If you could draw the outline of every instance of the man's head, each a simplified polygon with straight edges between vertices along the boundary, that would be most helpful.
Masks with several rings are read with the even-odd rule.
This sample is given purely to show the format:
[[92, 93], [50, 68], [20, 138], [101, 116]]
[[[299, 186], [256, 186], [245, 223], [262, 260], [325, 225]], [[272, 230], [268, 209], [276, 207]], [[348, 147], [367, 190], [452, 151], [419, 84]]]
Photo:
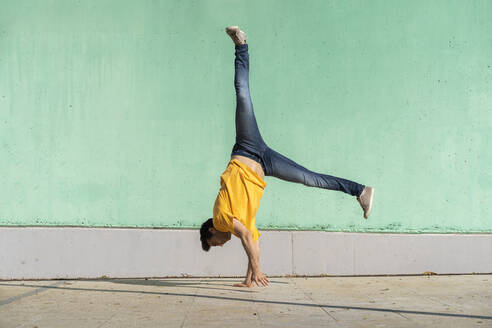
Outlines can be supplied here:
[[231, 239], [231, 232], [224, 232], [216, 230], [213, 225], [213, 220], [214, 219], [210, 218], [203, 223], [200, 230], [200, 238], [202, 245], [202, 249], [207, 252], [211, 246], [222, 246]]

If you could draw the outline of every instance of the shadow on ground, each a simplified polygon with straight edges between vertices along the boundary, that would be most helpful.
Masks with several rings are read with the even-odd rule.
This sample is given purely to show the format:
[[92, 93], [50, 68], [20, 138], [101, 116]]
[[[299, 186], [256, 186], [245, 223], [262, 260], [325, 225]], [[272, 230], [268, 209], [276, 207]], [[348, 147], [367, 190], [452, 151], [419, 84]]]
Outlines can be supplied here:
[[[18, 287], [45, 289], [67, 290], [72, 291], [86, 291], [116, 293], [134, 293], [152, 295], [170, 296], [193, 297], [240, 302], [250, 302], [262, 304], [269, 304], [284, 305], [304, 307], [319, 307], [323, 309], [340, 309], [383, 312], [390, 313], [423, 315], [449, 317], [479, 319], [492, 320], [492, 316], [451, 313], [405, 310], [384, 308], [352, 306], [329, 304], [322, 304], [294, 302], [276, 300], [256, 299], [245, 299], [236, 297], [232, 297], [212, 295], [204, 295], [195, 293], [187, 294], [189, 293], [162, 292], [138, 290], [110, 289], [68, 287], [56, 285], [36, 285], [22, 284], [0, 283], [0, 286], [7, 287], [13, 286]], [[118, 279], [105, 279], [100, 282], [109, 282], [121, 284], [136, 285], [153, 286], [166, 288], [167, 287], [189, 287], [194, 288], [217, 289], [233, 292], [237, 291], [244, 292], [253, 292], [249, 289], [231, 289], [208, 287], [202, 285], [207, 283], [203, 281], [186, 282], [178, 280], [162, 280]], [[92, 282], [98, 282], [98, 280], [89, 280]], [[218, 280], [222, 286], [223, 280]], [[17, 299], [23, 298], [21, 294]], [[65, 282], [65, 284], [70, 284], [70, 282]], [[30, 292], [26, 294], [31, 294], [34, 292]]]

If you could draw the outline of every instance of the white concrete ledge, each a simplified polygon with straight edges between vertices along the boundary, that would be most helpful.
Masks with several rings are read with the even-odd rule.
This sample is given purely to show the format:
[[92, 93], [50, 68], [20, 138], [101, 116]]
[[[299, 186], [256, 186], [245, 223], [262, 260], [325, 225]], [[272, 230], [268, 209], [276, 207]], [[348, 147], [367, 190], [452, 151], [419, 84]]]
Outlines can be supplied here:
[[[246, 274], [247, 258], [238, 239], [234, 238], [223, 247], [214, 247], [207, 253], [201, 250], [198, 230], [74, 228], [42, 227], [0, 227], [0, 279], [98, 278], [104, 276], [117, 278], [136, 277], [205, 276], [240, 276]], [[430, 271], [440, 274], [475, 273], [492, 273], [492, 234], [399, 234], [353, 233], [307, 231], [263, 231], [260, 239], [262, 271], [268, 275], [360, 275], [419, 274]]]

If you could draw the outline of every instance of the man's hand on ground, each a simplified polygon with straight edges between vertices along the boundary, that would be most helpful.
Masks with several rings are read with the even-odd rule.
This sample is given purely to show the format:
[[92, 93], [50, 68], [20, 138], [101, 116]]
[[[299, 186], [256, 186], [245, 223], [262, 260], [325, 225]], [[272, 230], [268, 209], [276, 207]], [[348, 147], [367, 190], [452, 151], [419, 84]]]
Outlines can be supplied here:
[[250, 280], [246, 280], [241, 283], [237, 283], [232, 286], [235, 287], [248, 287], [248, 288], [253, 286], [252, 281]]
[[268, 286], [269, 282], [268, 278], [262, 273], [258, 270], [257, 272], [253, 272], [252, 277], [252, 281], [256, 283], [258, 287], [259, 285], [260, 282], [263, 286]]
[[241, 222], [234, 218], [233, 221], [234, 228], [234, 232], [240, 237], [242, 244], [248, 256], [249, 261], [248, 266], [248, 275], [250, 266], [252, 270], [251, 280], [259, 286], [260, 282], [264, 286], [268, 285], [269, 281], [266, 276], [261, 273], [259, 263], [259, 258], [260, 252], [258, 243], [254, 240], [251, 233]]

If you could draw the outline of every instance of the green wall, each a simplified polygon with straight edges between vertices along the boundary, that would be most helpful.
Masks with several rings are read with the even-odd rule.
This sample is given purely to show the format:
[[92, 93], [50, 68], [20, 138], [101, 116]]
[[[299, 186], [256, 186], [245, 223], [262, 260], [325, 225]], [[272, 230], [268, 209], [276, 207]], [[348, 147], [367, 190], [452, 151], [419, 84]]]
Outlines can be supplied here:
[[146, 227], [197, 227], [210, 216], [219, 185], [219, 176], [226, 167], [234, 140], [234, 130], [233, 43], [224, 32], [226, 25], [240, 25], [246, 32], [251, 58], [251, 93], [260, 130], [269, 146], [310, 169], [372, 185], [376, 189], [373, 213], [366, 222], [356, 199], [343, 193], [306, 187], [266, 177], [267, 186], [257, 217], [258, 228], [317, 229], [340, 231], [425, 232], [492, 232], [492, 1], [262, 1], [115, 1], [1, 1], [0, 29], [0, 225], [64, 225]]

